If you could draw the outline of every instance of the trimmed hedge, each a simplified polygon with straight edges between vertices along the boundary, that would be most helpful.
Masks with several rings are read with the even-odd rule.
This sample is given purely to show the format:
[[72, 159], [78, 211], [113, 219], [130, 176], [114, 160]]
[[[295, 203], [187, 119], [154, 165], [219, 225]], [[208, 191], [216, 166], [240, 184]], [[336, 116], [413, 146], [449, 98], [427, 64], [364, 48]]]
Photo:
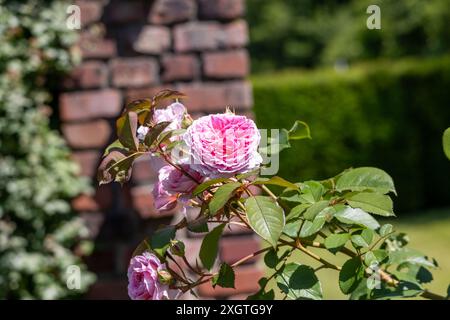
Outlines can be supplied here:
[[397, 212], [450, 205], [450, 165], [442, 150], [442, 133], [450, 124], [450, 57], [424, 60], [408, 59], [395, 62], [382, 61], [354, 67], [347, 71], [338, 73], [332, 70], [309, 72], [295, 71], [261, 76], [253, 78], [256, 118], [260, 128], [289, 128], [296, 119], [306, 121], [310, 126], [313, 139], [294, 143], [293, 148], [282, 152], [280, 174], [297, 181], [304, 179], [319, 179], [329, 177], [351, 166], [374, 166], [382, 168], [393, 176], [398, 192], [396, 203]]

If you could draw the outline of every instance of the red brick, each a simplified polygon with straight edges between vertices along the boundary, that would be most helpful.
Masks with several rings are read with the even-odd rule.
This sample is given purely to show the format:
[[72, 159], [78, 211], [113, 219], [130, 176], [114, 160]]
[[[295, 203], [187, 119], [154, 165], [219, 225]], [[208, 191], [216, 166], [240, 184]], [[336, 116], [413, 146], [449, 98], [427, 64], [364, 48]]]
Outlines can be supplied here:
[[162, 80], [166, 82], [174, 81], [179, 80], [191, 80], [199, 76], [199, 63], [197, 59], [194, 55], [175, 55], [169, 54], [163, 56], [162, 61], [163, 74], [162, 75]]
[[60, 112], [61, 118], [65, 121], [73, 121], [84, 120], [103, 117], [116, 117], [120, 112], [122, 108], [122, 98], [120, 93], [118, 90], [110, 89], [102, 89], [104, 90], [87, 91], [73, 92], [61, 94], [60, 99]]
[[121, 277], [123, 278], [117, 279], [103, 280], [99, 280], [92, 286], [87, 294], [86, 298], [93, 300], [99, 299], [104, 300], [129, 300], [127, 292], [127, 283], [126, 276]]
[[210, 282], [204, 283], [198, 287], [198, 291], [200, 295], [208, 297], [223, 297], [243, 293], [247, 293], [251, 294], [259, 290], [258, 280], [264, 276], [264, 272], [260, 269], [253, 265], [248, 266], [242, 266], [235, 269], [235, 289], [231, 288], [224, 288], [217, 286], [213, 288]]
[[108, 82], [108, 70], [106, 64], [102, 62], [96, 61], [87, 61], [82, 64], [74, 69], [68, 77], [64, 80], [63, 87], [68, 89], [79, 88], [90, 88], [103, 87], [107, 86]]
[[145, 186], [141, 186], [132, 188], [131, 193], [133, 204], [134, 209], [137, 211], [141, 218], [145, 219], [150, 218], [159, 218], [168, 216], [172, 216], [178, 210], [176, 209], [168, 211], [159, 211], [155, 209], [153, 199], [152, 193], [153, 186], [147, 185]]
[[248, 32], [246, 22], [242, 20], [238, 20], [238, 21], [223, 25], [216, 22], [191, 22], [175, 26], [174, 33], [174, 45], [177, 52], [199, 51], [219, 49], [230, 48], [235, 48], [244, 46], [248, 41]]
[[79, 165], [81, 170], [80, 173], [81, 176], [93, 177], [95, 176], [100, 157], [100, 153], [97, 151], [77, 151], [72, 154], [72, 157], [75, 162]]
[[71, 203], [74, 210], [79, 211], [87, 211], [89, 212], [94, 211], [98, 211], [99, 207], [97, 203], [93, 197], [89, 195], [85, 194], [82, 194], [77, 197], [73, 199]]
[[246, 50], [234, 50], [236, 51], [220, 52], [215, 52], [207, 53], [203, 54], [203, 72], [206, 77], [211, 78], [240, 78], [244, 77], [248, 74], [249, 70], [249, 62], [248, 55]]
[[158, 82], [158, 64], [156, 60], [152, 58], [118, 58], [111, 61], [112, 78], [113, 84], [118, 87], [140, 87], [148, 85], [152, 85]]
[[71, 147], [76, 148], [99, 148], [104, 147], [109, 140], [111, 134], [111, 130], [110, 126], [108, 122], [104, 120], [91, 121], [91, 122], [76, 124], [65, 124], [62, 126], [62, 130], [66, 139]]
[[147, 26], [142, 29], [133, 47], [135, 51], [141, 53], [155, 54], [159, 54], [170, 49], [171, 43], [171, 38], [170, 29], [166, 27], [160, 26]]
[[202, 111], [211, 112], [224, 111], [227, 106], [233, 108], [238, 109], [242, 108], [247, 109], [253, 105], [251, 85], [247, 82], [243, 81], [230, 81], [217, 83], [211, 82], [200, 83], [178, 84], [177, 89], [187, 95], [187, 98], [183, 100], [183, 101], [190, 112], [195, 112]]
[[[235, 237], [223, 237], [220, 242], [220, 256], [221, 260], [230, 264], [234, 263], [250, 254], [251, 254], [261, 249], [261, 244], [259, 240], [254, 236], [242, 236], [238, 237], [234, 236]], [[248, 262], [254, 262], [259, 258], [257, 257], [249, 260]]]
[[104, 28], [96, 25], [96, 26], [86, 31], [82, 32], [80, 37], [79, 44], [81, 52], [83, 58], [109, 58], [115, 56], [117, 52], [116, 42], [111, 39], [104, 38]]
[[164, 89], [174, 89], [174, 87], [170, 85], [167, 85], [163, 86], [155, 86], [140, 88], [133, 88], [126, 90], [126, 102], [128, 103], [135, 100], [139, 99], [150, 98], [154, 95], [160, 91]]
[[147, 157], [141, 156], [143, 157], [138, 158], [133, 164], [132, 178], [133, 182], [137, 183], [138, 184], [145, 182], [149, 182], [156, 179], [157, 177], [157, 170], [156, 172], [152, 165], [152, 161]]
[[104, 19], [106, 23], [113, 24], [121, 24], [121, 25], [132, 22], [140, 21], [144, 21], [149, 8], [144, 0], [130, 0], [126, 1], [120, 0], [109, 0], [107, 4], [104, 9]]
[[179, 22], [189, 20], [195, 17], [196, 13], [196, 2], [193, 0], [156, 0], [150, 12], [148, 19], [152, 24], [171, 24], [175, 22]]
[[101, 16], [103, 12], [103, 4], [99, 1], [78, 0], [74, 3], [80, 7], [81, 21], [82, 26], [85, 26], [89, 24], [97, 21], [100, 20]]
[[199, 0], [199, 14], [201, 18], [206, 19], [220, 19], [218, 20], [227, 19], [232, 19], [240, 17], [244, 14], [245, 9], [245, 5], [244, 0]]
[[245, 46], [248, 42], [249, 38], [248, 37], [248, 28], [247, 23], [243, 20], [237, 20], [234, 22], [230, 23], [225, 26], [224, 32], [226, 36], [227, 42], [228, 47], [234, 48], [241, 47]]
[[100, 212], [83, 212], [79, 215], [82, 220], [84, 224], [87, 228], [88, 230], [88, 234], [83, 238], [90, 239], [94, 239], [99, 235], [100, 231], [105, 219], [104, 214]]

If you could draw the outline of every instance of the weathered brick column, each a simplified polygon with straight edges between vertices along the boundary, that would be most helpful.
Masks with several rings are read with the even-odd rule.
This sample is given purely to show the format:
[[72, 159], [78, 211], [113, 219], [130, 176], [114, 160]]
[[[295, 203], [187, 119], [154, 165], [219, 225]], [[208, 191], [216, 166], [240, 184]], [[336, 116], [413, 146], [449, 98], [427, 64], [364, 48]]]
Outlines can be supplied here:
[[[153, 1], [131, 0], [80, 0], [75, 2], [81, 7], [82, 28], [79, 44], [84, 62], [62, 83], [64, 91], [60, 96], [60, 107], [61, 129], [73, 152], [73, 158], [81, 165], [81, 174], [93, 179], [104, 147], [115, 138], [113, 122], [127, 101], [151, 96], [162, 88], [174, 88], [187, 94], [189, 98], [183, 101], [193, 116], [222, 111], [228, 105], [240, 113], [249, 113], [252, 106], [251, 86], [245, 79], [249, 72], [249, 58], [245, 47], [248, 41], [247, 23], [243, 20], [244, 0], [159, 0]], [[100, 278], [87, 297], [94, 298], [126, 298], [126, 268], [132, 252], [138, 242], [160, 225], [172, 221], [174, 213], [162, 215], [153, 209], [151, 192], [156, 173], [151, 170], [148, 159], [141, 159], [134, 169], [132, 181], [123, 188], [117, 185], [108, 185], [97, 188], [93, 195], [86, 194], [74, 200], [73, 206], [87, 222], [96, 245], [95, 253], [87, 260], [89, 266]], [[206, 285], [199, 288], [199, 293], [205, 297], [227, 297], [235, 293], [242, 298], [258, 289], [257, 281], [262, 275], [261, 266], [252, 261], [236, 270], [236, 292]], [[231, 263], [258, 249], [260, 244], [254, 236], [241, 230], [228, 231], [220, 246], [220, 259]], [[185, 234], [191, 256], [195, 255], [200, 245], [201, 238], [193, 234]]]

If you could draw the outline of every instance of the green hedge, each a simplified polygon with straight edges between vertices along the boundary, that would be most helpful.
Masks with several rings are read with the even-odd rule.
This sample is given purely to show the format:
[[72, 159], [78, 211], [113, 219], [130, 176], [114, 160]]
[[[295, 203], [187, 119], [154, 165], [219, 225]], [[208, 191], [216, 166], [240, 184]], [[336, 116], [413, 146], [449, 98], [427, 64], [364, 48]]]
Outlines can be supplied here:
[[296, 71], [261, 76], [253, 78], [256, 118], [260, 128], [289, 128], [295, 119], [303, 120], [310, 124], [313, 140], [297, 142], [292, 149], [282, 152], [280, 174], [295, 180], [325, 178], [351, 166], [376, 166], [384, 169], [393, 176], [398, 190], [397, 211], [409, 211], [429, 207], [448, 206], [450, 202], [450, 165], [442, 150], [442, 133], [450, 124], [450, 57], [436, 59], [418, 60], [410, 59], [394, 62], [384, 61], [354, 67], [347, 71], [338, 73], [332, 70], [309, 72]]

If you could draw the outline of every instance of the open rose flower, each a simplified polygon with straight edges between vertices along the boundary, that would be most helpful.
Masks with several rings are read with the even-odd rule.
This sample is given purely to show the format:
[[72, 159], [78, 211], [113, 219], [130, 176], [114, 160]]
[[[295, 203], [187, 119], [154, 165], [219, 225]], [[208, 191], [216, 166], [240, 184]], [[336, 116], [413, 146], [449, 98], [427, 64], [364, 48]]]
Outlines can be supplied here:
[[[203, 181], [203, 178], [200, 173], [192, 169], [187, 165], [183, 164], [179, 166], [184, 172], [177, 169], [172, 166], [165, 166], [159, 170], [159, 180], [166, 191], [170, 193], [189, 193], [193, 191], [197, 185]], [[188, 175], [184, 174], [187, 173]]]
[[155, 109], [153, 116], [153, 122], [157, 123], [169, 121], [172, 123], [164, 130], [166, 131], [180, 129], [182, 126], [182, 122], [186, 113], [186, 109], [184, 105], [178, 102], [176, 102], [164, 108]]
[[[164, 132], [172, 130], [181, 129], [183, 120], [186, 114], [186, 109], [184, 105], [180, 103], [176, 102], [164, 108], [159, 109], [155, 109], [153, 116], [153, 120], [155, 123], [166, 122], [168, 121], [171, 122], [164, 130]], [[140, 126], [137, 130], [137, 136], [138, 140], [143, 141], [145, 137], [149, 131], [149, 127], [144, 126]], [[174, 141], [180, 137], [173, 137], [169, 140]]]
[[162, 283], [159, 273], [165, 272], [165, 267], [155, 255], [145, 251], [142, 255], [138, 255], [132, 258], [128, 270], [128, 295], [133, 300], [157, 300], [173, 298], [176, 292], [173, 290], [169, 289], [168, 284]]
[[207, 177], [230, 176], [234, 174], [247, 172], [258, 167], [263, 160], [257, 150], [260, 140], [260, 134], [254, 122], [250, 119], [244, 116], [240, 116], [227, 112], [228, 113], [210, 115], [202, 117], [194, 121], [184, 134], [184, 138], [191, 156], [192, 168]]

